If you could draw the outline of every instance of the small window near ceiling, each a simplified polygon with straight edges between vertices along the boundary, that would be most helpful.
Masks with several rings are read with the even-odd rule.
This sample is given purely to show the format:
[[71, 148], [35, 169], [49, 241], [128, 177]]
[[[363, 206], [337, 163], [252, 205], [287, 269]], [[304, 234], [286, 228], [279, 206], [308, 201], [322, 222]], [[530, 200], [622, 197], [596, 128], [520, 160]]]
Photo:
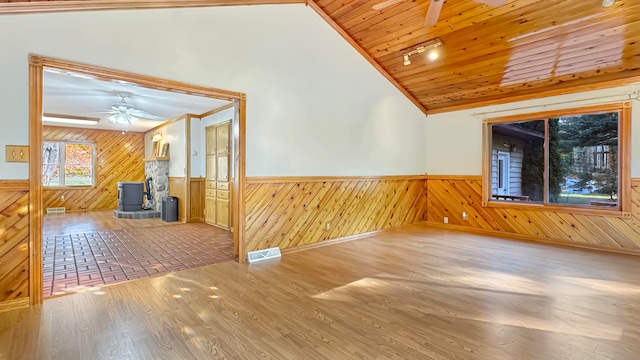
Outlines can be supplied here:
[[43, 162], [42, 179], [44, 187], [64, 187], [87, 186], [93, 186], [94, 182], [94, 144], [78, 143], [52, 142], [45, 141], [43, 144]]
[[627, 195], [630, 186], [629, 161], [629, 147], [630, 103], [592, 107], [491, 119], [485, 121], [485, 162], [483, 199], [485, 204], [497, 204], [519, 206], [535, 205], [540, 206], [619, 210], [626, 209], [630, 200]]

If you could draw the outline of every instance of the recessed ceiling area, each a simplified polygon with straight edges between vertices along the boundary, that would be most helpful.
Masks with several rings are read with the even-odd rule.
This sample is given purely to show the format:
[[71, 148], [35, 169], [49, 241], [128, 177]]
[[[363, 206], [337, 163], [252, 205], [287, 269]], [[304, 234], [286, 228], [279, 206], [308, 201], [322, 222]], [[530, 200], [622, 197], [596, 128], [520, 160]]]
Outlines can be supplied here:
[[126, 131], [137, 132], [145, 132], [173, 118], [186, 114], [201, 114], [228, 105], [230, 101], [146, 88], [132, 83], [114, 80], [110, 81], [98, 80], [92, 76], [49, 68], [45, 68], [43, 75], [43, 114], [64, 117], [96, 118], [100, 120], [95, 125], [67, 124], [49, 122], [43, 117], [43, 124], [48, 125], [122, 131], [124, 124], [110, 121], [109, 117], [122, 112], [130, 112], [135, 119], [132, 123], [127, 123]]

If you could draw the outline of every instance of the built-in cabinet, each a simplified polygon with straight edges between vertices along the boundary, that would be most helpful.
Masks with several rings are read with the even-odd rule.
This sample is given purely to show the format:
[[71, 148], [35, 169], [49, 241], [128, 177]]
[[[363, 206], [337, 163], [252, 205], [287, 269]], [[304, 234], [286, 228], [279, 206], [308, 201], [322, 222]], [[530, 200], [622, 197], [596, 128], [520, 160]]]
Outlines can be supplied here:
[[228, 230], [231, 224], [230, 167], [230, 155], [231, 149], [230, 136], [231, 121], [213, 125], [206, 127], [205, 146], [206, 151], [205, 190], [205, 222]]

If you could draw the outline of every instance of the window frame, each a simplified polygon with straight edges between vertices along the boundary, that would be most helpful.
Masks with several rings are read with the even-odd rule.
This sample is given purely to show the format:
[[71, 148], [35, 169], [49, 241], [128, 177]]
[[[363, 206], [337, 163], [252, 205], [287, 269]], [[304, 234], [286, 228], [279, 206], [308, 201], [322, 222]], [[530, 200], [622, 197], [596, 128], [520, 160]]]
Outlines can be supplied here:
[[[76, 141], [45, 140], [44, 140], [42, 140], [42, 144], [47, 143], [60, 143], [60, 153], [58, 165], [60, 169], [60, 185], [50, 186], [42, 184], [43, 190], [52, 189], [69, 189], [92, 188], [96, 188], [96, 148], [95, 143], [90, 142]], [[89, 145], [91, 148], [91, 185], [67, 185], [65, 180], [65, 167], [67, 166], [66, 161], [66, 145]], [[42, 164], [43, 168], [45, 165], [43, 160]]]
[[[516, 208], [535, 210], [566, 212], [581, 214], [589, 214], [627, 218], [631, 218], [631, 176], [630, 165], [631, 143], [631, 102], [620, 102], [601, 105], [587, 106], [572, 108], [491, 118], [483, 119], [483, 148], [482, 181], [482, 207]], [[549, 150], [548, 119], [554, 118], [603, 113], [618, 112], [618, 152], [619, 156], [618, 169], [618, 208], [614, 209], [554, 204], [548, 202], [549, 173], [548, 164]], [[544, 177], [545, 196], [542, 203], [512, 202], [507, 201], [493, 200], [491, 196], [491, 174], [492, 125], [515, 122], [534, 121], [536, 120], [545, 120], [544, 158], [545, 162]]]

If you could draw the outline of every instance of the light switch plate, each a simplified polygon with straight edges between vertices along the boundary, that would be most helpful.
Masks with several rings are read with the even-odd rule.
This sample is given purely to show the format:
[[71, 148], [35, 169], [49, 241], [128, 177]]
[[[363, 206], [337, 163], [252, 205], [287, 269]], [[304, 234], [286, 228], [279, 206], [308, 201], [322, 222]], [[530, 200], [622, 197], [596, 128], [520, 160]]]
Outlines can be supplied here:
[[9, 145], [5, 145], [5, 162], [29, 162], [29, 146]]

